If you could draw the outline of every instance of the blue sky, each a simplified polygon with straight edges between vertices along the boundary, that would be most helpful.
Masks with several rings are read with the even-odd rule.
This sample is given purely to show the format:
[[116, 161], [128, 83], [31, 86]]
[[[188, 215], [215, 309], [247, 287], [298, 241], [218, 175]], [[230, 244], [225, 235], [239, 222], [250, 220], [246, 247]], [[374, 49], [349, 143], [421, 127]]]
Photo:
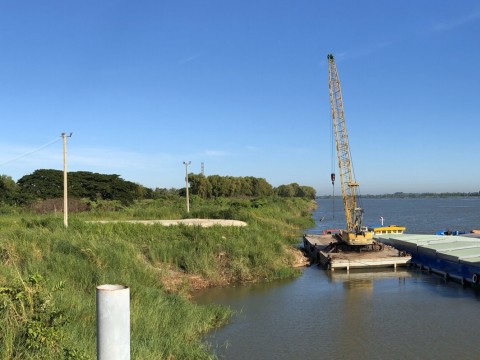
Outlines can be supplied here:
[[265, 177], [273, 186], [294, 182], [315, 187], [319, 194], [330, 194], [331, 150], [330, 139], [331, 125], [326, 55], [334, 53], [342, 88], [345, 116], [356, 177], [363, 194], [405, 192], [480, 191], [480, 167], [476, 158], [480, 142], [480, 3], [476, 1], [321, 1], [201, 0], [123, 1], [0, 1], [0, 173], [17, 179], [40, 168], [63, 169], [61, 132], [74, 132], [68, 143], [68, 169], [114, 174], [149, 187], [184, 187], [184, 160], [192, 161], [189, 171], [199, 173], [203, 161], [206, 174]]

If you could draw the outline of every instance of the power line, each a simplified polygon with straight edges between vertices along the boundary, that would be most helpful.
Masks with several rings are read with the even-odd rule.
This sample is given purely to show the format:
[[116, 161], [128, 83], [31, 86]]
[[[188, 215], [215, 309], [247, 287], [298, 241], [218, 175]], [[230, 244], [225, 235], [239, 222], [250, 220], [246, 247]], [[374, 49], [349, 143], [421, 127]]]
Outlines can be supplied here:
[[39, 147], [21, 155], [9, 160], [2, 163], [0, 163], [0, 166], [2, 166], [32, 154], [41, 150], [61, 140], [63, 138], [57, 138]]

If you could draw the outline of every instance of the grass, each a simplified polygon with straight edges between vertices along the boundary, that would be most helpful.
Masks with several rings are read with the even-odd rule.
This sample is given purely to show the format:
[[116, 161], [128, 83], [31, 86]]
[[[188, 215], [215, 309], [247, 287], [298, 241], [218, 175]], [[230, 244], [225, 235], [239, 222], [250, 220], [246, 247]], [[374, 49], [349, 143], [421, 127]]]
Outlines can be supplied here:
[[[189, 294], [194, 288], [252, 281], [265, 281], [294, 276], [298, 273], [291, 266], [292, 260], [285, 248], [297, 243], [300, 229], [311, 226], [308, 201], [299, 199], [217, 200], [209, 201], [193, 198], [190, 215], [184, 212], [184, 198], [139, 203], [131, 207], [109, 212], [96, 209], [92, 212], [71, 215], [68, 229], [63, 228], [63, 216], [46, 215], [38, 216], [17, 210], [0, 216], [0, 319], [2, 328], [9, 328], [0, 337], [0, 357], [6, 359], [34, 359], [39, 350], [25, 348], [14, 349], [36, 316], [36, 311], [32, 305], [41, 294], [45, 302], [53, 305], [50, 316], [62, 313], [63, 318], [53, 330], [43, 323], [40, 333], [45, 339], [42, 358], [58, 359], [60, 353], [65, 358], [95, 358], [95, 287], [100, 284], [122, 284], [130, 286], [131, 306], [131, 350], [133, 359], [208, 359], [213, 357], [200, 337], [213, 328], [226, 324], [232, 312], [225, 307], [196, 305], [189, 300]], [[85, 220], [111, 219], [151, 219], [184, 218], [188, 216], [206, 218], [229, 218], [247, 221], [248, 227], [202, 227], [148, 225], [119, 223], [104, 224], [86, 223]], [[12, 289], [19, 286], [24, 300], [12, 300]], [[31, 310], [16, 314], [16, 327], [11, 320], [16, 305]], [[43, 280], [41, 284], [32, 285], [28, 281], [32, 274], [39, 274]]]

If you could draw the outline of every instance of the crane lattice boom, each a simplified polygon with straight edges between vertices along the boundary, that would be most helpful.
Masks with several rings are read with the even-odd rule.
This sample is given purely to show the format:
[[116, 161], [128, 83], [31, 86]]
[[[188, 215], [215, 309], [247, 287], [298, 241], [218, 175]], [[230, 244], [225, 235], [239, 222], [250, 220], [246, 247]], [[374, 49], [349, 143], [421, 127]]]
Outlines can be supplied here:
[[357, 206], [357, 197], [356, 190], [358, 186], [353, 175], [350, 151], [344, 116], [343, 106], [340, 83], [333, 55], [328, 54], [328, 69], [330, 97], [333, 126], [335, 137], [341, 187], [347, 228], [345, 234], [342, 234], [342, 239], [351, 245], [367, 245], [372, 243], [371, 234], [365, 232], [363, 228], [363, 210]]

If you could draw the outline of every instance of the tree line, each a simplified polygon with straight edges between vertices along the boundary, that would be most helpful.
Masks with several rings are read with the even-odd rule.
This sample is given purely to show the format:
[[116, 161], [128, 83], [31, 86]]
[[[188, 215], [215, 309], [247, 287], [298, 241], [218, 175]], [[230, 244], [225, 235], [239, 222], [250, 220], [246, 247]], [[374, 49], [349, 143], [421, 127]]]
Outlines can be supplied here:
[[257, 197], [277, 195], [283, 197], [300, 197], [314, 199], [316, 195], [315, 188], [308, 186], [301, 186], [296, 183], [292, 183], [287, 185], [281, 185], [275, 188], [263, 178], [258, 178], [249, 176], [245, 177], [222, 176], [216, 175], [206, 176], [202, 174], [190, 174], [188, 179], [191, 193], [205, 199], [219, 197]]
[[[384, 194], [368, 194], [359, 196], [362, 198], [457, 198], [476, 197], [480, 197], [480, 191], [478, 192], [448, 192], [434, 193], [430, 192], [416, 193], [411, 193], [399, 192]], [[333, 197], [330, 195], [326, 195], [322, 196], [319, 196], [319, 198], [327, 199]], [[341, 198], [341, 195], [336, 195], [335, 198]]]
[[[118, 174], [102, 174], [84, 171], [68, 172], [68, 194], [70, 198], [87, 199], [91, 201], [108, 200], [115, 200], [125, 205], [130, 204], [136, 200], [161, 198], [170, 195], [185, 195], [185, 189], [148, 188], [136, 183], [122, 179]], [[314, 199], [316, 194], [314, 188], [307, 186], [301, 186], [295, 183], [280, 186], [275, 188], [263, 178], [223, 176], [216, 175], [206, 176], [199, 174], [188, 174], [190, 194], [203, 198], [228, 197], [259, 197], [276, 195], [283, 197], [304, 197]], [[16, 182], [9, 176], [0, 174], [0, 203], [4, 204], [22, 206], [30, 204], [35, 201], [59, 198], [63, 198], [63, 170], [39, 169], [28, 175], [23, 176]]]

